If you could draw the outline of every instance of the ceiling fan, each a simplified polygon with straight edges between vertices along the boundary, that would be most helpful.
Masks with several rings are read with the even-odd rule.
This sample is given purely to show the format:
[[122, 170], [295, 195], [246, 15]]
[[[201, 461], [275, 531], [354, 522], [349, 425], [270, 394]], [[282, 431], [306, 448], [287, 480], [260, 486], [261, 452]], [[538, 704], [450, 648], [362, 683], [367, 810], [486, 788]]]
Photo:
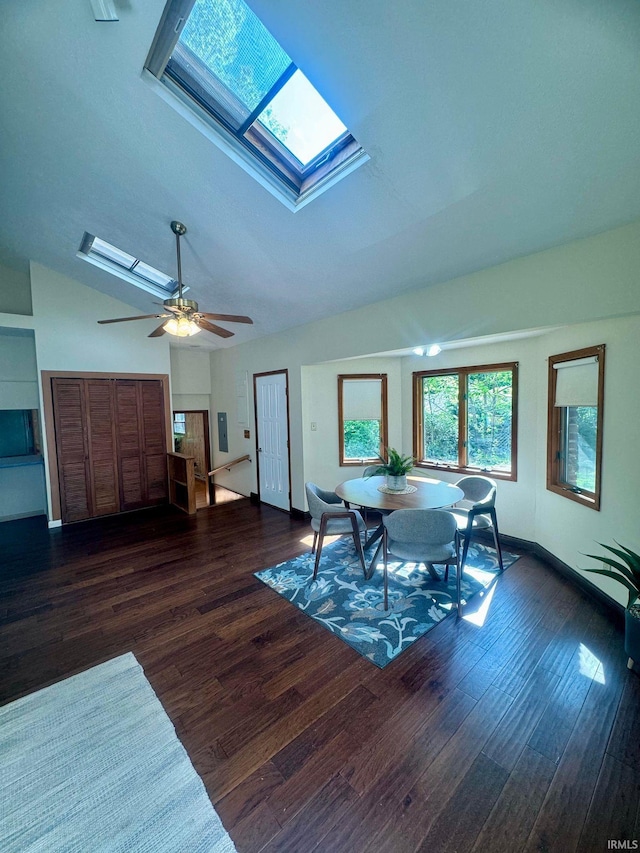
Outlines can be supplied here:
[[253, 324], [252, 318], [245, 316], [200, 312], [196, 301], [183, 298], [183, 289], [181, 267], [180, 239], [188, 230], [183, 223], [176, 221], [171, 221], [171, 228], [176, 238], [176, 244], [178, 279], [178, 297], [163, 300], [162, 306], [167, 313], [159, 313], [97, 321], [99, 325], [154, 318], [164, 321], [147, 336], [152, 338], [162, 336], [165, 332], [180, 337], [185, 337], [193, 335], [204, 329], [223, 338], [231, 337], [234, 333], [208, 321], [219, 320], [227, 322]]

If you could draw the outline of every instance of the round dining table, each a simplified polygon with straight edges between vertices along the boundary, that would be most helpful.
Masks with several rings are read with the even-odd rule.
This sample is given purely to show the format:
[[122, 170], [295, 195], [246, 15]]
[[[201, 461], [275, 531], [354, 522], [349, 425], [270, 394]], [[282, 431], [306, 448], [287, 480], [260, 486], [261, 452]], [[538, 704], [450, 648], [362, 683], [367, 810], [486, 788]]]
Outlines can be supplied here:
[[357, 478], [344, 481], [335, 488], [336, 494], [346, 503], [389, 512], [400, 509], [433, 509], [451, 506], [464, 497], [463, 491], [455, 485], [431, 478], [412, 476], [407, 477], [407, 484], [416, 488], [409, 493], [393, 493], [380, 491], [379, 487], [386, 485], [386, 479], [383, 475], [367, 478]]
[[[374, 509], [386, 513], [401, 509], [433, 509], [449, 507], [464, 498], [463, 490], [453, 484], [431, 478], [412, 476], [407, 476], [407, 485], [415, 487], [415, 491], [405, 493], [380, 491], [379, 487], [386, 485], [386, 476], [374, 476], [367, 478], [356, 478], [344, 481], [335, 488], [335, 492], [345, 503], [348, 507], [352, 504], [369, 509]], [[368, 548], [382, 536], [383, 524], [381, 523], [367, 538], [364, 547]]]

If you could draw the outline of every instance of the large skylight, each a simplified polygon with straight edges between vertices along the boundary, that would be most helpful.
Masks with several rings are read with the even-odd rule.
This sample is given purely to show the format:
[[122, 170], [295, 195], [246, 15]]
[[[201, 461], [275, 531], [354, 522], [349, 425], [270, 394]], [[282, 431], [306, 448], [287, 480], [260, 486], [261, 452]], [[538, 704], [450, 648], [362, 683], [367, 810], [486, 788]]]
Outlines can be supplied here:
[[270, 189], [277, 187], [293, 208], [350, 171], [368, 158], [341, 120], [243, 0], [169, 0], [145, 66], [184, 102], [188, 103], [200, 118], [206, 118], [208, 128], [214, 128], [242, 159], [242, 165]]
[[[177, 281], [168, 275], [143, 262], [113, 245], [85, 231], [77, 256], [105, 270], [154, 295], [164, 299], [173, 295], [176, 291], [178, 286]], [[189, 289], [183, 286], [183, 292]]]
[[318, 155], [338, 140], [348, 130], [300, 70], [296, 70], [259, 116], [258, 121], [265, 127], [305, 166]]

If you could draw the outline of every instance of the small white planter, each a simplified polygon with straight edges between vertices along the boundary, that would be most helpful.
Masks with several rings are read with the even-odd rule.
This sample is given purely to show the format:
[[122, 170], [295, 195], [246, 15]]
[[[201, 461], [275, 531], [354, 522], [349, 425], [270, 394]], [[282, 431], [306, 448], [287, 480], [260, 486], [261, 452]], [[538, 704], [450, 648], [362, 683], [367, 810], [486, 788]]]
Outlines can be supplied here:
[[392, 476], [394, 475], [386, 474], [386, 484], [388, 489], [394, 491], [403, 491], [407, 486], [407, 479], [406, 475]]

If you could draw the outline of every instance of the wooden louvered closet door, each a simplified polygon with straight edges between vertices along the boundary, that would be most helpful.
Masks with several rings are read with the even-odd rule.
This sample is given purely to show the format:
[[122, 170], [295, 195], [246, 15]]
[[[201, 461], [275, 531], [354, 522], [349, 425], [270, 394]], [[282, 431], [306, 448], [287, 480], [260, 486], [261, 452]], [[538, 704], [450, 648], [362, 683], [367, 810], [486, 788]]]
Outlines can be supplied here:
[[164, 400], [162, 383], [158, 380], [116, 380], [117, 420], [121, 490], [121, 504], [123, 511], [165, 502], [168, 497]]
[[145, 500], [146, 506], [165, 502], [168, 498], [167, 457], [165, 426], [164, 395], [162, 385], [159, 380], [146, 380], [138, 382], [139, 390], [139, 410], [141, 414], [140, 420], [143, 439], [143, 470], [146, 489]]
[[114, 406], [113, 395], [113, 382], [106, 380], [84, 380], [87, 429], [87, 437], [92, 506], [92, 515], [97, 516], [114, 513], [120, 510], [118, 479], [117, 450], [115, 426], [113, 415]]
[[118, 458], [120, 478], [120, 501], [122, 510], [131, 510], [145, 506], [145, 491], [142, 446], [142, 423], [140, 417], [138, 399], [138, 383], [134, 380], [116, 380], [116, 423], [118, 446]]
[[53, 378], [52, 383], [53, 402], [62, 517], [64, 521], [71, 522], [91, 517], [93, 513], [90, 484], [90, 474], [86, 430], [84, 381], [80, 379], [59, 379]]
[[168, 499], [164, 391], [161, 380], [127, 380], [111, 379], [53, 378], [52, 383], [62, 518], [66, 522], [163, 503]]

